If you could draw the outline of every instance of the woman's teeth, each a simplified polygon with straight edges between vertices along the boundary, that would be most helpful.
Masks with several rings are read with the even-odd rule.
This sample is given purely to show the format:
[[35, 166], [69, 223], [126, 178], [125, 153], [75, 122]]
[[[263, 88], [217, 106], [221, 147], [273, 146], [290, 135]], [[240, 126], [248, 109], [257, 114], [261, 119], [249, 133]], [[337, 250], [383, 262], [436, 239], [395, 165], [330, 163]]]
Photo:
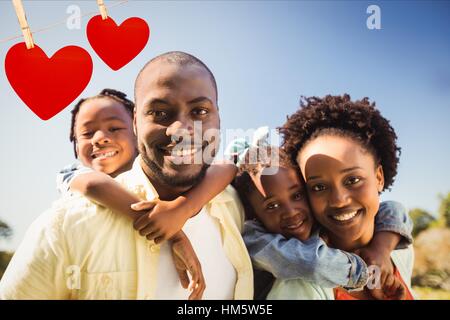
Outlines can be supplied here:
[[338, 221], [346, 221], [351, 219], [357, 215], [358, 211], [356, 211], [352, 212], [338, 215], [333, 215], [332, 218]]
[[102, 153], [98, 153], [93, 155], [93, 158], [96, 159], [104, 159], [109, 158], [114, 156], [119, 152], [115, 151], [110, 151], [112, 152]]

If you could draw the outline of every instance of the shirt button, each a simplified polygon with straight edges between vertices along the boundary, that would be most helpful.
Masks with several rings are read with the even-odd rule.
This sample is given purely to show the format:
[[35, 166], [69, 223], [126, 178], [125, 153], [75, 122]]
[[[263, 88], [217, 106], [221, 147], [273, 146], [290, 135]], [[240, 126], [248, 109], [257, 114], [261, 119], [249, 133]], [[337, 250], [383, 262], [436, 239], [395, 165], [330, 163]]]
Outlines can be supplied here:
[[155, 253], [159, 251], [160, 249], [159, 245], [154, 244], [150, 244], [149, 247], [150, 252]]
[[108, 286], [110, 284], [111, 280], [111, 278], [109, 276], [105, 275], [101, 278], [103, 279], [101, 280], [104, 286]]

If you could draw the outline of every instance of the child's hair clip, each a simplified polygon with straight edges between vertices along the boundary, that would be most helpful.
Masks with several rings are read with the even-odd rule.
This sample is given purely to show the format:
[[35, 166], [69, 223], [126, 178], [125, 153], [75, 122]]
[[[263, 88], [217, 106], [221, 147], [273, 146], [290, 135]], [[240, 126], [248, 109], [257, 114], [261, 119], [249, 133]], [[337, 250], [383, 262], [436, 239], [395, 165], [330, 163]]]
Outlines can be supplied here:
[[263, 126], [255, 130], [252, 137], [252, 142], [250, 143], [244, 138], [238, 138], [232, 141], [227, 147], [224, 153], [225, 157], [229, 160], [232, 161], [239, 167], [244, 163], [248, 152], [252, 148], [264, 148], [269, 146], [268, 140], [269, 134], [269, 126]]

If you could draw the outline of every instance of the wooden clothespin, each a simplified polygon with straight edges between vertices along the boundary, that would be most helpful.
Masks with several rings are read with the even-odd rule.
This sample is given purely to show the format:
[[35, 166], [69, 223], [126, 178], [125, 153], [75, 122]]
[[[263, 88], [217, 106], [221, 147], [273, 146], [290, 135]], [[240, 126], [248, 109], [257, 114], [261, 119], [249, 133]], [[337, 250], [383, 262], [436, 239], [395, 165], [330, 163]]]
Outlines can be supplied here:
[[34, 48], [34, 43], [31, 32], [26, 17], [22, 2], [21, 0], [12, 0], [19, 22], [25, 41], [28, 50], [29, 49]]
[[106, 7], [103, 0], [97, 0], [97, 4], [98, 4], [101, 15], [103, 20], [107, 19], [108, 16], [107, 13]]

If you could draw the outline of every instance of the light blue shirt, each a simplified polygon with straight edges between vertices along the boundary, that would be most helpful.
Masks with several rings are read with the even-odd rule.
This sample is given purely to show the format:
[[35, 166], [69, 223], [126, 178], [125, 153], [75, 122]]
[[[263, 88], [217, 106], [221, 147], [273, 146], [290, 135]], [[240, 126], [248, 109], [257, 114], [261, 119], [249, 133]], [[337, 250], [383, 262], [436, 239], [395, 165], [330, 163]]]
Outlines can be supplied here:
[[[323, 287], [316, 283], [302, 279], [286, 280], [277, 279], [267, 297], [267, 300], [334, 300], [334, 292], [332, 288]], [[405, 249], [394, 250], [391, 255], [392, 260], [404, 282], [407, 286], [409, 291], [415, 296], [411, 288], [411, 281], [414, 257], [414, 253], [412, 244]]]
[[74, 163], [65, 167], [57, 174], [56, 181], [56, 186], [58, 191], [62, 195], [70, 194], [70, 184], [75, 177], [81, 174], [93, 172], [94, 170], [79, 163]]

